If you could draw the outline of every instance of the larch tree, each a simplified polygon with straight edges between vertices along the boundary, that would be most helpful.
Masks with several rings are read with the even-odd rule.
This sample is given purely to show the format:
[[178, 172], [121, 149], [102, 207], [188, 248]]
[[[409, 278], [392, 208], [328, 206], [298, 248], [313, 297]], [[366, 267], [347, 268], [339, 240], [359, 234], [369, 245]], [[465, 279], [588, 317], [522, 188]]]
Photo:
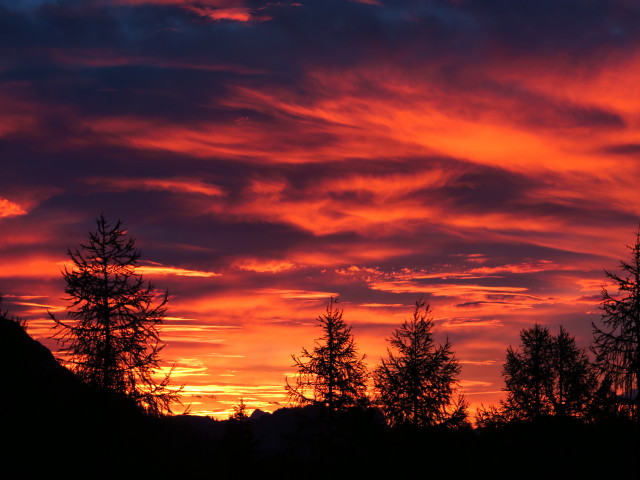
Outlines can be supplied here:
[[363, 406], [368, 402], [366, 394], [368, 375], [363, 356], [358, 354], [350, 326], [343, 319], [343, 311], [335, 307], [337, 300], [331, 298], [324, 314], [316, 319], [322, 330], [322, 336], [315, 340], [315, 347], [310, 351], [303, 347], [300, 356], [291, 355], [297, 372], [294, 385], [290, 385], [288, 378], [285, 386], [288, 402], [299, 405], [320, 404], [332, 411], [345, 410], [352, 407]]
[[549, 397], [553, 375], [552, 366], [552, 356], [553, 340], [548, 328], [535, 323], [534, 327], [521, 330], [520, 334], [521, 344], [521, 350], [514, 348], [510, 345], [507, 349], [506, 358], [502, 374], [505, 381], [506, 400], [502, 404], [505, 412], [511, 417], [526, 420], [531, 420], [552, 414], [552, 403]]
[[631, 250], [630, 259], [620, 261], [621, 273], [605, 272], [606, 276], [617, 285], [618, 294], [610, 294], [606, 288], [602, 287], [602, 326], [592, 324], [594, 337], [592, 349], [596, 356], [595, 364], [603, 381], [610, 382], [613, 390], [618, 395], [620, 410], [634, 420], [640, 423], [640, 253], [640, 228], [635, 234], [635, 244], [627, 247]]
[[466, 402], [462, 396], [454, 397], [458, 385], [457, 380], [461, 367], [453, 353], [451, 344], [448, 340], [442, 345], [438, 345], [434, 342], [432, 330], [434, 325], [429, 304], [424, 299], [417, 299], [412, 317], [395, 330], [389, 340], [388, 355], [375, 370], [373, 375], [376, 392], [376, 402], [382, 410], [390, 425], [397, 426], [425, 427], [439, 425], [459, 426], [466, 423]]
[[553, 378], [550, 387], [550, 397], [552, 402], [554, 415], [561, 416], [584, 417], [588, 410], [597, 386], [595, 373], [585, 350], [578, 347], [573, 337], [561, 326], [558, 334], [553, 339], [551, 365]]
[[506, 361], [503, 367], [503, 374], [507, 396], [501, 403], [501, 411], [504, 418], [512, 420], [533, 420], [546, 416], [569, 417], [582, 417], [587, 414], [590, 400], [595, 390], [596, 383], [590, 363], [585, 351], [577, 347], [574, 339], [562, 326], [557, 336], [552, 335], [547, 327], [536, 324], [532, 327], [520, 330], [521, 350], [509, 346], [507, 350]]
[[156, 381], [156, 374], [160, 367], [160, 353], [164, 346], [159, 337], [159, 328], [165, 317], [168, 292], [158, 292], [150, 282], [145, 282], [136, 269], [140, 255], [133, 238], [128, 237], [120, 221], [112, 224], [101, 215], [97, 220], [97, 231], [89, 233], [88, 242], [67, 251], [72, 264], [71, 268], [65, 267], [63, 274], [70, 305], [67, 310], [69, 320], [61, 320], [50, 314], [56, 324], [54, 337], [59, 341], [64, 360], [77, 375], [87, 383], [98, 389], [110, 391], [127, 396], [151, 414], [157, 415], [170, 411], [170, 405], [178, 400], [179, 389], [169, 388], [169, 373]]

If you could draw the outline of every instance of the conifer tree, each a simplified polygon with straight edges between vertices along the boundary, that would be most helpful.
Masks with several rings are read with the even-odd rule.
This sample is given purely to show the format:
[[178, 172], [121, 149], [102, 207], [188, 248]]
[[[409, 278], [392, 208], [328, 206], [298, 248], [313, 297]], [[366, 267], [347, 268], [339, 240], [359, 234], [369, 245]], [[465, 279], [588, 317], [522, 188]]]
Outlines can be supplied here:
[[582, 417], [586, 415], [596, 384], [591, 366], [585, 351], [577, 347], [574, 339], [562, 326], [557, 336], [552, 335], [547, 327], [535, 323], [534, 327], [524, 329], [520, 332], [521, 350], [509, 346], [503, 370], [507, 398], [500, 403], [503, 417], [513, 420], [533, 420], [546, 416], [571, 417]]
[[400, 426], [425, 427], [443, 424], [457, 426], [466, 423], [466, 402], [463, 397], [454, 398], [460, 366], [453, 353], [451, 343], [447, 340], [444, 345], [435, 345], [432, 332], [434, 324], [430, 315], [431, 311], [428, 303], [422, 299], [418, 299], [411, 319], [405, 320], [401, 326], [395, 330], [389, 340], [388, 355], [375, 370], [373, 376], [377, 394], [377, 402], [391, 425]]
[[350, 332], [351, 329], [342, 318], [343, 312], [335, 307], [337, 300], [331, 298], [324, 314], [318, 317], [317, 321], [323, 332], [322, 336], [315, 341], [315, 346], [311, 352], [304, 347], [300, 356], [292, 355], [297, 372], [294, 385], [289, 384], [288, 379], [285, 389], [290, 402], [298, 405], [319, 404], [325, 406], [331, 411], [343, 410], [353, 407], [366, 405], [366, 386], [368, 375], [363, 356], [358, 355], [353, 337]]
[[159, 335], [159, 328], [165, 316], [168, 292], [158, 293], [150, 282], [145, 282], [136, 270], [140, 255], [133, 238], [129, 238], [120, 221], [112, 225], [101, 215], [97, 220], [97, 231], [89, 233], [89, 241], [67, 252], [72, 264], [72, 269], [65, 267], [63, 275], [70, 304], [67, 311], [70, 320], [64, 321], [49, 313], [56, 323], [55, 336], [61, 344], [61, 352], [72, 370], [87, 383], [98, 389], [112, 391], [129, 397], [151, 414], [160, 414], [170, 410], [170, 404], [178, 399], [178, 391], [168, 388], [169, 374], [159, 381], [154, 378], [160, 363], [159, 355], [163, 347]]
[[631, 418], [640, 423], [640, 228], [636, 233], [635, 244], [627, 247], [631, 250], [630, 260], [620, 260], [621, 274], [605, 271], [606, 277], [617, 284], [617, 294], [610, 294], [606, 288], [602, 287], [602, 326], [593, 325], [594, 341], [592, 348], [596, 356], [595, 363], [602, 379], [607, 380], [620, 399], [621, 410]]
[[552, 362], [553, 381], [551, 385], [550, 395], [552, 400], [554, 415], [561, 416], [585, 417], [597, 385], [595, 374], [586, 352], [577, 346], [574, 338], [561, 326], [559, 332], [553, 339]]
[[520, 334], [521, 342], [521, 351], [511, 346], [507, 347], [506, 359], [502, 374], [505, 380], [506, 399], [503, 403], [503, 407], [512, 417], [529, 420], [552, 414], [552, 403], [548, 395], [550, 391], [553, 376], [552, 369], [552, 350], [553, 340], [548, 328], [535, 323], [534, 327], [521, 330]]

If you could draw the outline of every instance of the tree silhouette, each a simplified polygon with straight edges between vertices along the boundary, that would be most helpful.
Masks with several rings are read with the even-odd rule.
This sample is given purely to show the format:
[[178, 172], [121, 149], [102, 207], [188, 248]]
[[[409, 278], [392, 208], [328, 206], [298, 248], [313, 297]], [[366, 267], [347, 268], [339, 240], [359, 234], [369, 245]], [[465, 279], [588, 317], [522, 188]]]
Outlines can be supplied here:
[[246, 412], [247, 407], [242, 397], [239, 404], [233, 407], [234, 413], [229, 416], [225, 424], [224, 439], [224, 446], [222, 450], [226, 458], [236, 465], [236, 471], [243, 472], [252, 459], [254, 443], [253, 438], [253, 425], [248, 414]]
[[618, 396], [614, 387], [611, 378], [605, 374], [599, 381], [598, 385], [589, 404], [588, 417], [591, 422], [598, 423], [609, 423], [614, 422], [620, 418], [620, 403], [618, 400]]
[[577, 347], [574, 338], [561, 326], [558, 334], [553, 339], [551, 366], [553, 376], [551, 384], [550, 396], [553, 406], [555, 416], [564, 416], [583, 417], [586, 412], [597, 384], [593, 369], [585, 351]]
[[492, 404], [486, 407], [482, 404], [476, 408], [475, 417], [475, 423], [477, 428], [494, 428], [501, 427], [513, 420], [508, 411], [501, 407], [503, 406], [498, 407]]
[[548, 328], [536, 324], [533, 328], [523, 329], [520, 333], [522, 345], [522, 352], [510, 346], [507, 349], [506, 361], [503, 367], [503, 376], [505, 380], [505, 389], [507, 393], [507, 398], [504, 404], [505, 410], [512, 412], [518, 417], [524, 419], [532, 419], [551, 414], [551, 405], [547, 396], [552, 376], [551, 362], [552, 350], [552, 339]]
[[249, 415], [246, 412], [246, 405], [244, 402], [243, 398], [241, 398], [239, 404], [233, 407], [234, 413], [229, 416], [229, 419], [240, 421], [245, 421], [249, 419]]
[[318, 326], [322, 327], [323, 335], [315, 341], [315, 346], [311, 352], [303, 347], [301, 356], [292, 355], [297, 372], [295, 385], [290, 385], [288, 380], [285, 388], [289, 402], [301, 405], [318, 404], [326, 406], [331, 411], [366, 405], [366, 387], [368, 373], [362, 357], [358, 355], [353, 337], [350, 332], [351, 328], [342, 319], [343, 311], [335, 308], [336, 299], [331, 298], [324, 314], [318, 317]]
[[534, 420], [544, 416], [570, 416], [579, 417], [585, 414], [595, 387], [595, 381], [586, 353], [577, 347], [573, 339], [562, 326], [557, 336], [551, 335], [548, 328], [536, 324], [531, 328], [523, 329], [520, 333], [522, 351], [509, 346], [507, 350], [507, 357], [503, 369], [507, 399], [501, 403], [504, 418], [524, 420]]
[[621, 260], [620, 265], [622, 270], [620, 274], [605, 271], [606, 277], [617, 284], [618, 295], [611, 295], [606, 288], [602, 287], [602, 328], [593, 323], [594, 343], [592, 349], [596, 356], [595, 363], [602, 377], [610, 381], [613, 389], [620, 397], [622, 411], [640, 423], [640, 245], [640, 227], [633, 246], [627, 246], [631, 251], [631, 257], [629, 261]]
[[430, 317], [431, 310], [428, 303], [422, 299], [418, 299], [411, 319], [405, 320], [401, 326], [394, 331], [391, 338], [387, 339], [391, 346], [388, 350], [388, 355], [375, 370], [373, 376], [377, 394], [377, 401], [391, 426], [406, 425], [416, 427], [423, 427], [441, 424], [460, 425], [466, 421], [466, 403], [461, 396], [456, 402], [453, 398], [457, 385], [456, 377], [460, 374], [460, 366], [452, 351], [451, 345], [448, 340], [442, 345], [436, 346], [432, 337], [433, 321]]
[[164, 346], [160, 341], [158, 329], [165, 315], [168, 293], [159, 294], [151, 283], [145, 283], [136, 270], [140, 254], [132, 237], [128, 239], [120, 221], [112, 225], [101, 215], [97, 220], [97, 231], [89, 233], [89, 242], [67, 252], [73, 265], [71, 270], [66, 267], [63, 272], [70, 304], [67, 311], [71, 321], [63, 321], [50, 314], [55, 323], [55, 336], [61, 344], [60, 351], [73, 371], [87, 383], [99, 389], [126, 395], [152, 415], [170, 411], [170, 404], [178, 399], [178, 390], [169, 389], [169, 373], [159, 382], [153, 377], [160, 364], [159, 354]]
[[21, 326], [22, 328], [26, 330], [26, 320], [16, 317], [8, 312], [3, 310], [3, 296], [4, 295], [0, 294], [0, 318], [3, 318], [14, 322]]

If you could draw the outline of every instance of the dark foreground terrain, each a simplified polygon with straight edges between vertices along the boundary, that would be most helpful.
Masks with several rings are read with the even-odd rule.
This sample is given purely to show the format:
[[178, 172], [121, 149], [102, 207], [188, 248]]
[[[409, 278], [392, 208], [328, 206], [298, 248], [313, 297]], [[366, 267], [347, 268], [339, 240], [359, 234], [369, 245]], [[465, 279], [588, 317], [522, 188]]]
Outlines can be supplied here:
[[257, 475], [263, 478], [333, 478], [392, 477], [431, 478], [444, 475], [457, 478], [487, 473], [494, 478], [640, 478], [640, 431], [636, 426], [621, 422], [586, 424], [569, 420], [546, 419], [537, 423], [513, 424], [491, 429], [456, 429], [403, 430], [388, 428], [375, 408], [332, 414], [318, 407], [284, 408], [270, 414], [258, 411], [248, 418], [223, 421], [185, 415], [156, 418], [146, 416], [127, 400], [91, 390], [56, 361], [50, 351], [33, 339], [15, 322], [0, 318], [0, 359], [3, 375], [0, 399], [0, 424], [4, 445], [0, 451], [2, 478], [99, 478], [140, 476], [144, 478], [230, 478]]

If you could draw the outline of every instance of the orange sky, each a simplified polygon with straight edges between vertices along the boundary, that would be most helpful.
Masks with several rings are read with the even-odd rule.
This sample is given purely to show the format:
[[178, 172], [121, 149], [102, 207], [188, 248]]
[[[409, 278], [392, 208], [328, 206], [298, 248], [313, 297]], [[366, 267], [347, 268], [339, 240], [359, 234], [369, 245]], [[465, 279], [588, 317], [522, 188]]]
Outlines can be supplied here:
[[321, 334], [314, 323], [331, 295], [338, 297], [367, 366], [374, 368], [386, 349], [385, 338], [408, 316], [417, 297], [423, 295], [433, 306], [437, 340], [449, 339], [463, 367], [460, 382], [472, 406], [498, 402], [503, 385], [500, 374], [507, 346], [519, 343], [518, 332], [538, 321], [555, 330], [562, 323], [585, 349], [591, 340], [591, 322], [599, 320], [598, 301], [605, 269], [616, 270], [640, 218], [640, 118], [638, 26], [640, 8], [627, 1], [581, 3], [480, 1], [384, 2], [334, 0], [270, 3], [255, 1], [32, 0], [18, 5], [0, 1], [0, 19], [7, 24], [0, 65], [0, 141], [3, 154], [0, 183], [0, 288], [6, 309], [27, 319], [30, 333], [54, 350], [47, 308], [64, 315], [64, 284], [60, 273], [67, 249], [83, 242], [99, 214], [122, 219], [143, 254], [143, 274], [171, 293], [168, 316], [162, 331], [166, 364], [175, 364], [174, 382], [185, 385], [183, 400], [192, 413], [225, 417], [242, 397], [249, 408], [271, 410], [283, 406], [285, 377], [293, 375], [291, 357]]

